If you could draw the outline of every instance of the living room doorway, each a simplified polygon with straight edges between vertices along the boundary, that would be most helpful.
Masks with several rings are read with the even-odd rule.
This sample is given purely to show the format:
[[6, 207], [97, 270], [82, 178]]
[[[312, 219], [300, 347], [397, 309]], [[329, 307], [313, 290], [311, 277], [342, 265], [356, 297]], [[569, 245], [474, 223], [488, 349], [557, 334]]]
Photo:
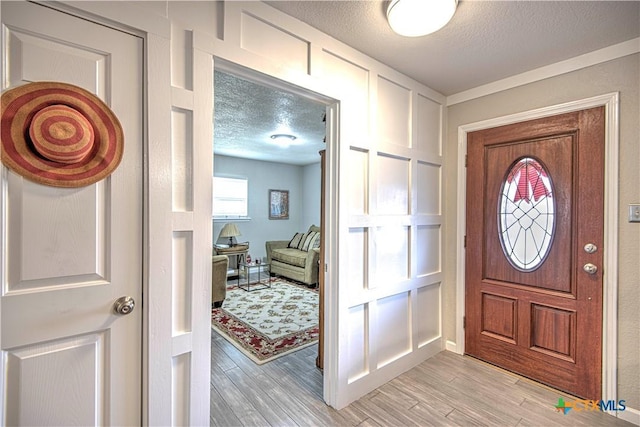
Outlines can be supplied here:
[[[246, 255], [250, 256], [253, 264], [258, 260], [264, 267], [269, 261], [265, 246], [266, 241], [291, 241], [298, 234], [308, 235], [312, 226], [321, 227], [323, 207], [324, 175], [320, 152], [331, 149], [326, 118], [333, 101], [304, 89], [225, 63], [220, 66], [217, 61], [214, 76], [214, 176], [247, 180], [247, 211], [245, 216], [213, 217], [213, 243], [225, 245], [228, 239], [221, 229], [233, 222], [241, 235], [232, 237], [233, 242], [247, 245]], [[322, 374], [316, 365], [322, 366], [323, 359], [321, 346], [317, 342], [277, 361], [298, 366], [309, 365], [299, 370], [299, 375], [308, 379], [301, 382], [322, 396]], [[220, 340], [212, 338], [212, 371], [219, 363], [226, 364], [230, 354], [236, 351]], [[274, 218], [271, 206], [273, 189], [287, 196], [287, 211], [283, 218]], [[291, 281], [316, 293], [319, 307], [324, 296], [320, 294], [321, 284]], [[251, 376], [267, 365], [250, 364], [245, 360], [236, 367], [251, 366]], [[314, 268], [321, 269], [319, 259], [325, 248], [317, 247]], [[214, 338], [222, 336], [213, 328]], [[318, 246], [323, 231], [323, 227], [318, 235]], [[318, 309], [317, 316], [321, 319], [322, 315]], [[318, 320], [317, 329], [323, 327]], [[316, 371], [310, 378], [310, 370]]]

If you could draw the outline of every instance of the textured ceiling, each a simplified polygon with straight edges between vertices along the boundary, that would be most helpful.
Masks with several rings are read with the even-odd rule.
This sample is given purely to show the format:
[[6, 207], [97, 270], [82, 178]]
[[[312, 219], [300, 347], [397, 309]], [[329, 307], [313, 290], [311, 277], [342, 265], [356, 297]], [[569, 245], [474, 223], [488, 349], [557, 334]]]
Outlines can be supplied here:
[[[626, 41], [640, 37], [640, 1], [459, 1], [456, 13], [449, 24], [435, 34], [414, 38], [401, 37], [392, 32], [386, 20], [387, 1], [371, 0], [367, 1], [269, 1], [265, 2], [447, 96]], [[224, 155], [303, 165], [319, 161], [318, 151], [324, 147], [325, 126], [321, 119], [325, 108], [292, 94], [265, 87], [216, 71], [215, 80], [215, 153]], [[297, 135], [299, 144], [285, 149], [269, 144], [271, 134], [283, 132]]]
[[632, 39], [640, 37], [640, 2], [602, 1], [476, 1], [462, 0], [449, 24], [439, 31], [430, 35], [414, 38], [403, 37], [393, 33], [386, 20], [387, 1], [265, 1], [270, 5], [316, 28], [447, 96], [466, 90]]
[[[294, 94], [257, 84], [223, 72], [216, 71], [214, 77], [214, 153], [221, 155], [300, 165], [318, 163], [320, 159], [318, 152], [324, 148], [325, 124], [322, 119], [325, 112], [325, 105], [312, 102]], [[270, 135], [283, 133], [298, 137], [288, 148], [274, 145]]]

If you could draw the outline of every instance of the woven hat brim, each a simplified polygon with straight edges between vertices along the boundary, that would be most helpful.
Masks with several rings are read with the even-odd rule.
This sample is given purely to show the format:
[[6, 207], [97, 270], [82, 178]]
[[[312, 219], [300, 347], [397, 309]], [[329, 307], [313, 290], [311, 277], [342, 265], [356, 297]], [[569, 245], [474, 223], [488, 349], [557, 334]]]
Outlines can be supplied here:
[[[2, 108], [0, 120], [0, 137], [2, 145], [1, 160], [9, 168], [20, 175], [34, 182], [57, 187], [80, 187], [90, 185], [107, 177], [117, 168], [122, 158], [124, 146], [124, 137], [121, 125], [116, 116], [105, 103], [92, 93], [74, 85], [55, 82], [34, 82], [9, 90], [2, 94]], [[88, 120], [94, 130], [95, 136], [94, 146], [91, 152], [81, 161], [71, 164], [63, 164], [49, 160], [39, 155], [31, 145], [29, 134], [29, 125], [34, 115], [42, 109], [51, 105], [65, 105], [78, 111]]]

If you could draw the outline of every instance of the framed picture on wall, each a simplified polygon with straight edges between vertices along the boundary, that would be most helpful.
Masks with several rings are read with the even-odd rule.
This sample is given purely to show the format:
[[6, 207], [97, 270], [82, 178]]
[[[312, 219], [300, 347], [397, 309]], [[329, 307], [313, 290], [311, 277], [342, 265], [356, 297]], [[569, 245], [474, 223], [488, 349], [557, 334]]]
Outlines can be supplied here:
[[269, 190], [269, 219], [289, 219], [289, 190]]

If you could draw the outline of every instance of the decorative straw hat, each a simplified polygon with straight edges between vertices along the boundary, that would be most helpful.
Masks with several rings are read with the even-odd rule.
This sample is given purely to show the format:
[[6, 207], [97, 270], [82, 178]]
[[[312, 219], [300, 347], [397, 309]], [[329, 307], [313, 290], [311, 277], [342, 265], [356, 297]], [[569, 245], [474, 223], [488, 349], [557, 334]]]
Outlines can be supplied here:
[[111, 174], [119, 164], [123, 155], [124, 136], [119, 120], [106, 104], [93, 94], [79, 87], [70, 84], [53, 82], [36, 82], [10, 89], [2, 94], [1, 107], [0, 138], [2, 147], [0, 158], [6, 166], [27, 179], [42, 184], [59, 187], [80, 187], [95, 183]]

